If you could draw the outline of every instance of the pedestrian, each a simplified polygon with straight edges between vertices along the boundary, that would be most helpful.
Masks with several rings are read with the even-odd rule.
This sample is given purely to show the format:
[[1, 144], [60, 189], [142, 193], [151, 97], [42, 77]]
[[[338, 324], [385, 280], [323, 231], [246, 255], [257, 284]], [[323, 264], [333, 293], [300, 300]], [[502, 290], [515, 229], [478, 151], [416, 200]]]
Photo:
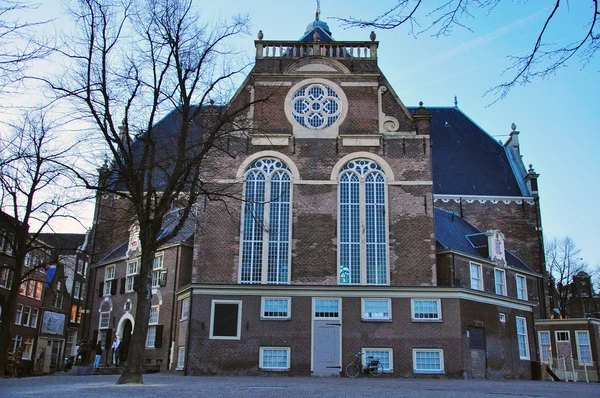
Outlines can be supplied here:
[[112, 347], [111, 347], [113, 351], [113, 364], [116, 366], [118, 366], [119, 362], [119, 353], [120, 341], [117, 336], [114, 336]]
[[100, 359], [101, 361], [102, 349], [102, 344], [100, 340], [99, 340], [96, 345], [95, 350], [96, 354], [94, 363], [93, 368], [95, 369], [99, 369]]

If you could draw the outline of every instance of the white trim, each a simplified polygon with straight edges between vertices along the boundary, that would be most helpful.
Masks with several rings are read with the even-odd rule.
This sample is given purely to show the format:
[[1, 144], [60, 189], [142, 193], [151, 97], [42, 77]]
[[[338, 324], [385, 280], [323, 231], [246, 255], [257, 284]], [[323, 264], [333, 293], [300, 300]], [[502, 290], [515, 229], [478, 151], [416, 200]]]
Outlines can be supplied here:
[[506, 204], [513, 202], [516, 202], [517, 204], [521, 204], [525, 202], [529, 204], [534, 204], [534, 197], [522, 196], [489, 196], [467, 195], [436, 194], [434, 194], [434, 202], [440, 200], [444, 202], [454, 201], [455, 203], [459, 203], [461, 200], [470, 203], [477, 201], [481, 203], [484, 203], [488, 201], [502, 202]]
[[[503, 296], [507, 296], [506, 274], [505, 270], [497, 267], [494, 267], [494, 291], [495, 293]], [[502, 275], [502, 292], [498, 293], [496, 289], [497, 285], [496, 272], [500, 272]]]
[[338, 160], [335, 165], [334, 165], [330, 174], [330, 181], [335, 181], [336, 185], [338, 183], [339, 173], [342, 167], [347, 163], [352, 160], [357, 159], [367, 159], [372, 161], [378, 164], [383, 169], [385, 182], [394, 181], [395, 179], [393, 171], [385, 159], [375, 154], [369, 152], [359, 151], [358, 152], [354, 152], [347, 155]]
[[[177, 361], [177, 365], [175, 370], [183, 370], [185, 365], [185, 346], [179, 346], [178, 349], [177, 354], [178, 352]], [[183, 360], [181, 360], [181, 354], [183, 351]]]
[[[100, 330], [104, 330], [109, 329], [110, 323], [110, 311], [104, 311], [100, 312], [99, 320], [99, 324], [98, 329]], [[102, 320], [104, 315], [106, 315], [106, 326], [103, 327], [102, 324], [103, 324]]]
[[[392, 304], [390, 298], [361, 298], [361, 319], [364, 321], [392, 321]], [[365, 317], [365, 301], [386, 301], [388, 304], [388, 317]]]
[[[189, 294], [188, 296], [181, 300], [180, 299], [181, 305], [181, 312], [179, 321], [184, 321], [188, 320], [189, 316], [190, 302]], [[184, 303], [187, 303], [187, 310], [185, 316], [184, 318], [184, 313], [183, 309], [184, 307]]]
[[[373, 347], [364, 347], [361, 349], [362, 355], [363, 353], [362, 358], [363, 366], [367, 365], [366, 360], [367, 362], [367, 358], [366, 351], [379, 351], [388, 352], [389, 354], [389, 368], [383, 368], [383, 372], [386, 373], [393, 373], [394, 371], [393, 348]], [[381, 363], [380, 358], [376, 358], [379, 359]]]
[[[523, 317], [516, 316], [515, 318], [517, 335], [517, 346], [519, 354], [519, 358], [522, 360], [530, 360], [529, 337], [527, 327], [527, 318]], [[525, 356], [521, 356], [521, 348], [519, 345], [519, 332], [518, 334], [519, 324], [518, 326], [520, 319], [523, 323], [525, 334], [524, 333], [525, 339], [525, 346], [526, 354]]]
[[290, 87], [293, 83], [289, 81], [256, 81], [253, 83], [257, 86], [267, 86], [286, 87]]
[[[411, 298], [411, 318], [412, 322], [443, 322], [441, 299], [433, 298], [428, 299], [424, 298], [417, 299]], [[438, 310], [438, 318], [415, 318], [415, 302], [419, 301], [436, 301]]]
[[502, 312], [499, 312], [499, 321], [502, 323], [506, 323], [506, 314]]
[[[328, 297], [318, 296], [316, 297], [312, 297], [311, 314], [311, 350], [310, 371], [314, 373], [314, 360], [315, 355], [314, 336], [315, 320], [338, 320], [340, 324], [340, 328], [339, 331], [340, 335], [339, 342], [339, 355], [338, 362], [342, 367], [342, 344], [343, 340], [342, 327], [342, 298], [338, 296], [339, 297]], [[323, 317], [315, 318], [315, 300], [337, 300], [339, 304], [338, 305], [338, 317]], [[342, 371], [340, 367], [340, 372]]]
[[251, 138], [251, 142], [253, 146], [289, 146], [290, 135], [270, 135], [268, 136], [263, 136], [259, 137], [253, 136]]
[[[420, 374], [445, 374], [444, 355], [444, 350], [439, 348], [412, 348], [413, 366], [413, 373]], [[440, 370], [417, 370], [417, 361], [416, 357], [417, 352], [435, 352], [439, 353], [440, 366]]]
[[[593, 356], [591, 343], [589, 331], [587, 330], [575, 330], [576, 343], [577, 355], [578, 361], [580, 366], [588, 365], [591, 366], [593, 365]], [[579, 338], [579, 333], [585, 333], [587, 336], [588, 341], [587, 345], [589, 350], [590, 356], [590, 360], [591, 361], [587, 362], [582, 361]]]
[[[287, 320], [291, 319], [291, 297], [261, 297], [261, 305], [260, 320]], [[264, 316], [265, 306], [265, 300], [283, 300], [287, 301], [287, 316]]]
[[288, 166], [290, 170], [292, 177], [292, 182], [295, 180], [301, 180], [299, 170], [291, 158], [279, 152], [271, 150], [263, 150], [265, 151], [260, 151], [247, 156], [238, 168], [236, 175], [236, 182], [243, 183], [244, 179], [244, 174], [247, 167], [254, 161], [261, 158], [265, 158], [269, 157], [278, 158]]
[[572, 324], [574, 325], [579, 324], [597, 325], [600, 326], [600, 319], [596, 318], [567, 318], [565, 319], [536, 319], [535, 322], [536, 325], [546, 325], [561, 324], [565, 324], [565, 326]]
[[[261, 346], [259, 350], [259, 369], [267, 371], [290, 371], [291, 353], [291, 347], [277, 347], [267, 346], [263, 347]], [[264, 352], [270, 350], [281, 350], [287, 352], [286, 364], [286, 368], [264, 367], [264, 360], [263, 358]]]
[[[344, 91], [340, 86], [331, 80], [320, 78], [309, 78], [300, 81], [291, 87], [286, 96], [284, 102], [284, 112], [286, 117], [292, 126], [294, 136], [298, 138], [336, 138], [339, 131], [339, 127], [346, 117], [348, 110], [348, 100]], [[311, 129], [300, 125], [295, 119], [292, 114], [290, 104], [293, 96], [299, 88], [311, 84], [322, 84], [327, 86], [334, 90], [340, 99], [342, 109], [340, 114], [336, 121], [327, 127], [319, 129]]]
[[341, 139], [342, 146], [353, 147], [363, 147], [367, 146], [374, 147], [379, 147], [381, 143], [381, 135], [367, 134], [348, 134], [344, 135], [338, 135]]
[[[484, 290], [483, 275], [483, 271], [481, 263], [477, 263], [470, 260], [469, 265], [469, 274], [470, 278], [469, 279], [470, 283], [469, 286], [471, 289], [483, 291]], [[473, 265], [477, 267], [477, 276], [478, 288], [474, 288], [473, 286], [473, 282], [474, 282], [472, 269]]]
[[[550, 331], [545, 330], [547, 331], [538, 331], [538, 340], [540, 356], [539, 358], [541, 363], [547, 363], [547, 364], [551, 363], [552, 359], [552, 347], [551, 336]], [[549, 348], [548, 357], [548, 361], [544, 361], [543, 358], [543, 351], [541, 337], [542, 333], [548, 336], [548, 344]]]
[[377, 82], [361, 82], [343, 81], [345, 82], [340, 82], [340, 86], [345, 87], [378, 87], [379, 83]]
[[[558, 344], [560, 342], [562, 343], [571, 342], [570, 335], [570, 331], [568, 330], [556, 330], [555, 333], [555, 340]], [[566, 333], [567, 337], [567, 340], [559, 340], [558, 337], [558, 333]]]
[[132, 334], [135, 327], [135, 318], [130, 314], [132, 313], [126, 312], [120, 319], [118, 323], [116, 334], [119, 339], [122, 339], [123, 337], [124, 323], [128, 320], [131, 322], [132, 326]]
[[211, 285], [195, 284], [186, 286], [180, 293], [185, 295], [191, 290], [193, 295], [212, 295], [216, 294], [262, 296], [266, 296], [274, 294], [293, 297], [312, 297], [316, 296], [324, 298], [336, 297], [375, 298], [383, 296], [393, 298], [420, 298], [429, 299], [433, 297], [443, 299], [462, 299], [487, 304], [499, 306], [521, 311], [532, 312], [537, 303], [533, 302], [524, 302], [511, 297], [500, 297], [494, 294], [465, 288], [441, 287], [403, 287], [389, 286], [385, 287], [368, 285], [364, 286], [358, 285], [351, 285], [351, 290], [345, 285], [335, 285], [327, 286], [326, 291], [323, 287], [313, 286], [291, 285]]
[[[210, 330], [209, 339], [232, 340], [240, 340], [241, 336], [241, 328], [242, 306], [242, 300], [211, 300], [211, 309]], [[238, 306], [237, 332], [236, 336], [214, 336], [214, 324], [215, 304], [237, 304]]]
[[[527, 279], [524, 275], [519, 274], [515, 274], [516, 292], [516, 297], [521, 300], [528, 301]], [[522, 278], [523, 282], [523, 293], [524, 297], [522, 298], [519, 297], [519, 278]]]

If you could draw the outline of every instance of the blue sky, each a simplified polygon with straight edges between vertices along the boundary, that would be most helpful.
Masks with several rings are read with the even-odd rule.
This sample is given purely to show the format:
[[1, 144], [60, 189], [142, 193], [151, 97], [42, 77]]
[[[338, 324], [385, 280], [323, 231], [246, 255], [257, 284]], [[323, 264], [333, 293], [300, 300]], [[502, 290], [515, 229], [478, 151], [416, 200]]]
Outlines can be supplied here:
[[[521, 151], [525, 165], [532, 164], [540, 175], [539, 184], [545, 238], [571, 236], [582, 251], [580, 257], [592, 265], [600, 264], [600, 253], [595, 248], [595, 228], [600, 221], [594, 202], [600, 194], [600, 83], [600, 54], [585, 68], [575, 59], [551, 78], [514, 88], [505, 99], [490, 105], [495, 98], [483, 95], [489, 88], [505, 81], [510, 75], [510, 71], [503, 73], [510, 64], [507, 55], [525, 55], [534, 42], [552, 3], [548, 1], [527, 2], [503, 2], [489, 14], [481, 13], [466, 22], [473, 31], [457, 28], [451, 36], [435, 38], [426, 33], [415, 39], [404, 28], [388, 31], [377, 31], [379, 65], [401, 99], [408, 106], [416, 106], [420, 100], [427, 106], [452, 106], [456, 94], [460, 109], [496, 139], [504, 141], [509, 137], [511, 123], [515, 123], [520, 134]], [[243, 0], [198, 1], [206, 20], [228, 17], [235, 13], [250, 14], [252, 35], [240, 38], [237, 44], [247, 50], [248, 57], [253, 57], [253, 41], [259, 29], [263, 30], [265, 40], [296, 40], [302, 36], [308, 23], [314, 21], [315, 0], [289, 2], [270, 0], [253, 1]], [[395, 4], [395, 0], [363, 1], [321, 0], [321, 19], [328, 23], [335, 39], [367, 41], [371, 29], [343, 29], [333, 16], [371, 18]], [[559, 44], [573, 42], [584, 29], [584, 12], [591, 2], [571, 2], [569, 12], [565, 6], [559, 20], [551, 28], [551, 39]], [[40, 11], [46, 15], [57, 12], [60, 6], [58, 1], [47, 1]]]

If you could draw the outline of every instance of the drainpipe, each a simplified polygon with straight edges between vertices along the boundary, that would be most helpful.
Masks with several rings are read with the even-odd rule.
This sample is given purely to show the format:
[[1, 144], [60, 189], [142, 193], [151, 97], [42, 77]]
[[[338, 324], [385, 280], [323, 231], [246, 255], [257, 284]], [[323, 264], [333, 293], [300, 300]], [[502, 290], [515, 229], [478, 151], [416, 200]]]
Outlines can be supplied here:
[[192, 312], [193, 304], [193, 290], [190, 286], [190, 294], [189, 301], [190, 299], [188, 315], [187, 323], [188, 321], [187, 327], [186, 346], [186, 352], [184, 368], [184, 375], [188, 376], [188, 366], [190, 354], [190, 337], [192, 321], [192, 317], [193, 311]]

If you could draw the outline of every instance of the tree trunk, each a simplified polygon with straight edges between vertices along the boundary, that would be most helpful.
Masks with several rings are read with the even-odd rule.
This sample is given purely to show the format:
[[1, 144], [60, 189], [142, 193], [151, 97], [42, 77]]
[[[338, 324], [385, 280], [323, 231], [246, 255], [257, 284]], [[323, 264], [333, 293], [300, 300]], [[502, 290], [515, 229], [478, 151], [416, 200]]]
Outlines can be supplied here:
[[152, 268], [156, 249], [149, 244], [144, 245], [144, 241], [140, 235], [142, 250], [140, 273], [136, 288], [136, 294], [137, 296], [135, 318], [136, 322], [128, 350], [128, 358], [117, 384], [143, 384], [143, 377], [142, 377], [145, 359], [145, 344], [147, 336], [148, 324], [150, 314], [152, 291], [151, 285], [152, 277]]

